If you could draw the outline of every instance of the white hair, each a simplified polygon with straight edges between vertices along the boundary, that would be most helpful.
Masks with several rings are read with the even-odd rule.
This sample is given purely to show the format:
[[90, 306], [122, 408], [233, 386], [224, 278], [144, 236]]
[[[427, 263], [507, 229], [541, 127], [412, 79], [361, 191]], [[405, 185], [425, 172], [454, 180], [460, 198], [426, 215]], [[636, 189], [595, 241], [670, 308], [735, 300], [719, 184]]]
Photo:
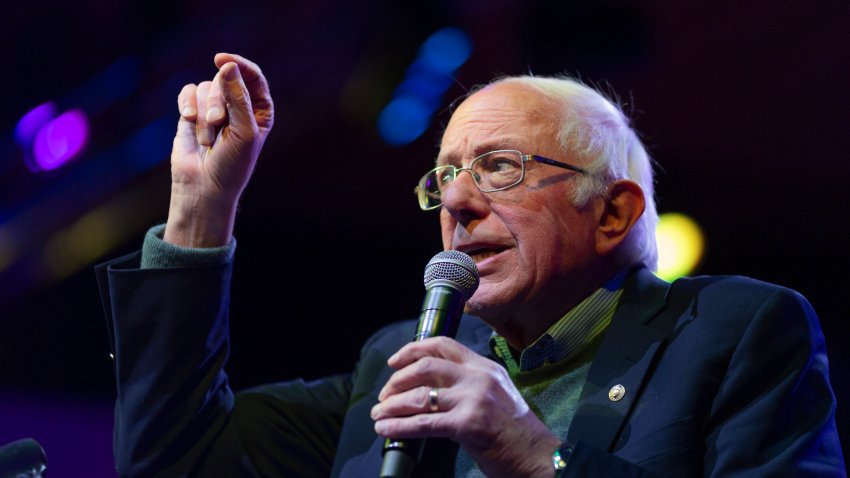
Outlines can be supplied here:
[[658, 219], [654, 198], [654, 178], [651, 159], [636, 132], [631, 128], [629, 119], [617, 103], [589, 86], [570, 78], [517, 76], [497, 79], [492, 84], [520, 84], [539, 92], [561, 114], [558, 127], [558, 140], [564, 154], [569, 157], [576, 156], [581, 160], [581, 166], [591, 174], [579, 177], [572, 201], [578, 207], [586, 206], [592, 198], [607, 194], [608, 184], [619, 179], [629, 179], [638, 184], [643, 191], [646, 203], [644, 212], [633, 227], [623, 245], [623, 258], [634, 263], [642, 263], [654, 271], [657, 266], [657, 250], [655, 230]]

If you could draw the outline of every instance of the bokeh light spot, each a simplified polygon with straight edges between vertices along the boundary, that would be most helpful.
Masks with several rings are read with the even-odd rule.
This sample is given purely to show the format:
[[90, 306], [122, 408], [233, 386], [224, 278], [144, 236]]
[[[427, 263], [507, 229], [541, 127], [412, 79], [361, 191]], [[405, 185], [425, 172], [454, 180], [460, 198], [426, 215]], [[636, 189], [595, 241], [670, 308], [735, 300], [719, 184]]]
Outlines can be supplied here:
[[40, 170], [44, 171], [57, 169], [71, 160], [81, 151], [85, 144], [88, 136], [88, 121], [82, 110], [76, 109], [62, 114], [42, 127], [37, 134], [33, 146], [33, 154], [36, 167]]
[[430, 67], [433, 71], [445, 74], [449, 74], [462, 65], [469, 58], [472, 48], [471, 42], [467, 34], [458, 28], [446, 27], [435, 32], [422, 44], [420, 51], [420, 59]]
[[434, 110], [438, 107], [444, 93], [450, 84], [451, 80], [448, 76], [442, 75], [436, 75], [428, 73], [422, 73], [414, 75], [409, 75], [397, 88], [395, 92], [396, 96], [412, 96], [417, 98], [428, 105], [429, 109]]
[[43, 260], [56, 278], [65, 278], [97, 258], [114, 245], [114, 237], [117, 233], [109, 226], [115, 222], [110, 222], [109, 218], [104, 212], [102, 207], [83, 216], [67, 228], [59, 231], [46, 242]]
[[378, 129], [382, 137], [389, 143], [395, 145], [400, 145], [409, 143], [420, 136], [428, 128], [431, 110], [416, 98], [409, 96], [402, 96], [393, 100], [382, 112], [378, 120]]
[[421, 45], [417, 58], [407, 70], [404, 81], [396, 88], [393, 99], [384, 109], [379, 116], [377, 125], [379, 134], [387, 143], [398, 146], [407, 144], [419, 137], [427, 130], [433, 114], [438, 107], [452, 80], [452, 73], [469, 58], [472, 48], [471, 41], [466, 33], [456, 28], [446, 27], [435, 32]]
[[40, 129], [54, 118], [56, 114], [56, 105], [52, 102], [47, 102], [35, 107], [24, 115], [17, 124], [15, 130], [15, 138], [19, 145], [26, 147], [30, 146]]
[[694, 220], [682, 213], [666, 213], [660, 215], [656, 231], [656, 237], [659, 254], [657, 275], [663, 279], [670, 281], [683, 276], [693, 273], [703, 256], [705, 240], [702, 230]]

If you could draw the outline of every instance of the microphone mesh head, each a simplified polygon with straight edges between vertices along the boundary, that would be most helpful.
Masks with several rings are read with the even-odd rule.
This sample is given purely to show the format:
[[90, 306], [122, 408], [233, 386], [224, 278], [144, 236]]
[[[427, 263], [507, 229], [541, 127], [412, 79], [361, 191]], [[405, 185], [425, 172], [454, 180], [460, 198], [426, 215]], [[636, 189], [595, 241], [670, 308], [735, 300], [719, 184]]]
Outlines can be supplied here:
[[479, 284], [479, 274], [474, 261], [470, 256], [460, 251], [448, 250], [437, 254], [427, 263], [424, 274], [424, 282], [426, 289], [438, 283], [452, 287], [460, 291], [464, 296], [464, 301], [473, 295]]

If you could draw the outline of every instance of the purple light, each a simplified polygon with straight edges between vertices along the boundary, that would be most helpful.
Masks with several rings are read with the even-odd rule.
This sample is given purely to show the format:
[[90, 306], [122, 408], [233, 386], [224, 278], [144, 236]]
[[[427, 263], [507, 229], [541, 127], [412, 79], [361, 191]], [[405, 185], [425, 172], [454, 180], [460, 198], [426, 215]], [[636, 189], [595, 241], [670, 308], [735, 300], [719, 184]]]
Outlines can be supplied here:
[[33, 147], [33, 154], [36, 167], [40, 170], [45, 171], [59, 168], [71, 160], [81, 151], [85, 144], [88, 136], [88, 121], [82, 110], [75, 109], [64, 113], [42, 127], [37, 133]]
[[56, 113], [56, 108], [54, 102], [48, 102], [40, 105], [27, 112], [19, 121], [15, 129], [15, 137], [18, 143], [22, 146], [27, 147], [31, 145], [33, 140], [40, 129], [51, 120], [53, 119]]

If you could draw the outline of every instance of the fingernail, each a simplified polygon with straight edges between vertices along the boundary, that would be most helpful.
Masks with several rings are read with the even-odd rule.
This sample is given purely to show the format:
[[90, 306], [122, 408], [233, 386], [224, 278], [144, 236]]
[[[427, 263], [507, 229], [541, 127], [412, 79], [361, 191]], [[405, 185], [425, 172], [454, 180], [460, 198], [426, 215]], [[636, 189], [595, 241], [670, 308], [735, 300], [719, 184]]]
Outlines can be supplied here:
[[391, 362], [397, 360], [399, 353], [398, 355], [398, 352], [389, 357], [388, 362]]
[[218, 106], [213, 105], [209, 108], [207, 112], [207, 121], [216, 121], [221, 118], [222, 114], [222, 109]]
[[371, 410], [370, 415], [372, 419], [377, 419], [379, 415], [380, 407], [380, 405], [375, 405]]
[[185, 117], [189, 117], [194, 116], [196, 113], [196, 109], [190, 106], [185, 106], [182, 111], [182, 115]]

